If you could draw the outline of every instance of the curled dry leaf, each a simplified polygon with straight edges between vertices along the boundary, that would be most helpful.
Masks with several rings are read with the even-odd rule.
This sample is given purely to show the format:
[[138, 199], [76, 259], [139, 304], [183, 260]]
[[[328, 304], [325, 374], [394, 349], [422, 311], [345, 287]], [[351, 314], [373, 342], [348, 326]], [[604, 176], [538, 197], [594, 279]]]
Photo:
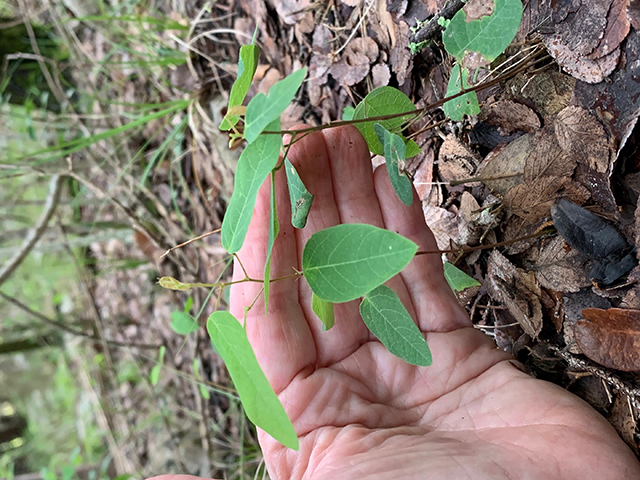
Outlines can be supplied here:
[[427, 224], [433, 233], [439, 249], [443, 250], [451, 248], [451, 243], [458, 245], [466, 245], [468, 238], [468, 228], [464, 219], [460, 216], [440, 207], [435, 207], [427, 204], [423, 204], [423, 211], [425, 218]]
[[402, 86], [411, 73], [413, 67], [411, 51], [407, 48], [411, 34], [408, 24], [400, 19], [395, 26], [395, 44], [392, 49], [390, 55], [390, 61], [392, 70], [396, 75], [399, 86]]
[[521, 184], [514, 187], [505, 195], [504, 203], [510, 213], [515, 214], [529, 222], [535, 222], [550, 214], [551, 205], [559, 197], [565, 197], [580, 203], [584, 202], [589, 196], [587, 189], [579, 184], [566, 177], [546, 177], [539, 177], [535, 182], [526, 184]]
[[630, 22], [634, 29], [640, 30], [640, 0], [631, 0], [628, 5], [627, 10], [627, 14], [629, 18]]
[[547, 37], [544, 41], [547, 48], [558, 64], [562, 66], [564, 70], [576, 78], [584, 82], [591, 84], [600, 83], [614, 71], [620, 56], [620, 49], [618, 48], [609, 54], [593, 60], [586, 57], [579, 57], [569, 48], [557, 42], [557, 38], [553, 39]]
[[510, 261], [496, 250], [490, 253], [487, 272], [487, 289], [492, 298], [505, 304], [509, 312], [529, 336], [535, 339], [542, 329], [543, 324], [542, 309], [540, 298], [541, 292], [533, 272], [527, 272], [514, 266]]
[[611, 308], [607, 310], [589, 308], [582, 311], [584, 318], [575, 324], [574, 333], [577, 344], [583, 354], [592, 360], [606, 367], [624, 371], [636, 371], [640, 370], [640, 315], [640, 310], [629, 310], [617, 308]]
[[607, 138], [603, 126], [586, 109], [575, 106], [571, 106], [562, 110], [558, 115], [554, 124], [558, 143], [565, 152], [598, 172], [606, 172], [609, 168], [609, 150]]
[[340, 61], [331, 65], [329, 72], [337, 81], [349, 86], [357, 84], [365, 78], [369, 72], [370, 64], [376, 60], [379, 52], [378, 47], [373, 39], [367, 37], [363, 38], [355, 38], [349, 42]]
[[474, 153], [472, 152], [451, 133], [445, 139], [439, 150], [438, 163], [438, 173], [443, 181], [463, 180], [472, 177], [475, 173], [479, 162]]

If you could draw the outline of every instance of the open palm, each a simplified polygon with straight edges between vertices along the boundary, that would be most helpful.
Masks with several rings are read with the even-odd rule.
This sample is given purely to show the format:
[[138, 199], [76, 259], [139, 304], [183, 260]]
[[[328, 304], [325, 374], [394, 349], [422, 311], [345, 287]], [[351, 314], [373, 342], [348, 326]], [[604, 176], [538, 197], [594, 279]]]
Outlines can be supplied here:
[[[293, 278], [272, 283], [268, 315], [261, 297], [247, 315], [247, 334], [259, 361], [293, 423], [300, 440], [300, 451], [288, 450], [262, 431], [260, 441], [272, 479], [569, 479], [590, 478], [623, 480], [640, 478], [640, 465], [609, 424], [586, 403], [555, 385], [534, 379], [519, 370], [513, 358], [497, 349], [491, 340], [473, 327], [444, 280], [440, 259], [434, 255], [416, 256], [402, 273], [386, 283], [397, 293], [427, 339], [434, 359], [430, 367], [415, 367], [393, 356], [369, 333], [360, 316], [357, 302], [336, 305], [336, 325], [326, 333], [311, 309], [311, 292], [305, 280]], [[373, 173], [366, 143], [355, 127], [344, 127], [308, 135], [292, 147], [289, 156], [315, 200], [305, 229], [291, 228], [289, 201], [282, 169], [276, 175], [276, 197], [281, 229], [273, 251], [272, 277], [287, 276], [299, 268], [303, 248], [311, 233], [342, 223], [366, 223], [392, 230], [416, 242], [421, 249], [436, 249], [435, 241], [424, 221], [418, 198], [408, 208], [395, 196], [383, 166]], [[268, 234], [270, 188], [267, 182], [260, 192], [248, 235], [239, 257], [250, 278], [262, 278]], [[244, 283], [233, 286], [231, 296], [232, 314], [242, 319], [245, 309], [260, 295], [260, 284]], [[244, 278], [243, 270], [236, 264], [235, 279]]]

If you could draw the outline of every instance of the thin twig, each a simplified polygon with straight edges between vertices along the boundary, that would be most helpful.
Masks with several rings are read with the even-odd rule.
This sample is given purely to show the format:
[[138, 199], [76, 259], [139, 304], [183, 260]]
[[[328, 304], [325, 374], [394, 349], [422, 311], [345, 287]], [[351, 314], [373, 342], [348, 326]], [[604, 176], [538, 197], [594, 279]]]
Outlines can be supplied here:
[[62, 188], [62, 178], [58, 175], [54, 175], [51, 179], [49, 187], [49, 193], [42, 213], [37, 223], [27, 236], [19, 249], [13, 256], [0, 270], [0, 286], [9, 278], [28, 255], [37, 243], [46, 230], [49, 222], [53, 215], [59, 201]]
[[532, 234], [516, 238], [516, 239], [485, 245], [480, 245], [472, 247], [453, 249], [438, 250], [418, 251], [415, 255], [441, 254], [446, 253], [454, 253], [463, 255], [477, 250], [481, 250], [506, 246], [522, 241], [539, 237], [550, 232], [543, 230]]
[[409, 41], [412, 43], [418, 43], [433, 39], [443, 31], [444, 29], [438, 22], [441, 17], [449, 21], [465, 4], [465, 0], [450, 0], [442, 9], [439, 14], [438, 14], [433, 17], [416, 32], [412, 36]]
[[[38, 312], [33, 310], [15, 298], [5, 294], [0, 291], [0, 297], [9, 302], [26, 313], [55, 328], [79, 337], [83, 337], [93, 341], [100, 342], [99, 338], [56, 321]], [[124, 343], [112, 340], [105, 340], [109, 346], [118, 347], [149, 349], [159, 349], [161, 345], [128, 343]]]
[[173, 251], [188, 245], [194, 242], [215, 234], [220, 232], [221, 228], [212, 231], [191, 239], [183, 243], [176, 246], [170, 248], [163, 254], [159, 257], [159, 261], [160, 260]]
[[326, 129], [369, 122], [382, 121], [403, 117], [407, 117], [418, 116], [440, 107], [445, 103], [471, 92], [476, 92], [493, 86], [511, 78], [537, 63], [543, 59], [536, 59], [521, 66], [514, 70], [506, 72], [492, 80], [478, 84], [462, 90], [455, 94], [432, 103], [424, 107], [409, 111], [392, 114], [350, 120], [338, 121], [326, 124], [294, 130], [263, 131], [262, 134], [275, 134], [279, 135], [296, 133], [301, 134], [309, 133]]

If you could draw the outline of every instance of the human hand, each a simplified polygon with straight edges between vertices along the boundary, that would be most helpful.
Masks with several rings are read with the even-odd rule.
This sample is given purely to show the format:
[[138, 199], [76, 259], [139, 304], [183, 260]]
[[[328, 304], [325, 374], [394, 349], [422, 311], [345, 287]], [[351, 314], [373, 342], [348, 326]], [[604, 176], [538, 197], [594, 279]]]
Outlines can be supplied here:
[[[435, 255], [418, 256], [398, 275], [386, 284], [396, 292], [425, 335], [434, 359], [430, 367], [413, 367], [389, 353], [368, 331], [359, 314], [358, 301], [335, 305], [335, 326], [326, 333], [311, 307], [311, 291], [304, 279], [293, 278], [272, 283], [268, 315], [261, 297], [247, 315], [247, 333], [259, 362], [292, 421], [301, 443], [298, 452], [287, 449], [262, 431], [260, 441], [271, 478], [276, 479], [525, 479], [567, 479], [590, 478], [623, 480], [640, 478], [640, 463], [607, 422], [585, 402], [557, 386], [528, 376], [517, 368], [513, 358], [497, 349], [491, 339], [474, 328], [444, 279], [440, 258]], [[277, 204], [281, 224], [272, 259], [272, 278], [286, 276], [299, 269], [304, 244], [313, 232], [342, 223], [367, 223], [392, 230], [416, 242], [421, 250], [435, 250], [437, 245], [425, 222], [418, 197], [409, 208], [396, 197], [383, 165], [373, 173], [366, 141], [353, 126], [310, 134], [292, 147], [288, 156], [315, 199], [305, 229], [295, 231], [290, 224], [289, 200], [283, 169], [276, 172]], [[250, 278], [262, 278], [268, 234], [270, 188], [267, 181], [259, 195], [251, 226], [239, 257]], [[243, 319], [244, 309], [260, 296], [260, 284], [250, 282], [234, 285], [231, 292], [231, 314]], [[245, 276], [236, 264], [234, 280]]]

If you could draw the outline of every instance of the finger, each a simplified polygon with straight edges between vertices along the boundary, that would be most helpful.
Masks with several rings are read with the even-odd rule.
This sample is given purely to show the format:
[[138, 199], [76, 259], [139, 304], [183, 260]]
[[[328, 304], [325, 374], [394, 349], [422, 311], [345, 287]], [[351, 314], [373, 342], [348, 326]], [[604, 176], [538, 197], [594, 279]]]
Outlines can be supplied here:
[[[305, 229], [296, 230], [300, 262], [304, 247], [313, 233], [340, 224], [340, 217], [334, 194], [334, 189], [329, 155], [323, 134], [315, 131], [294, 144], [288, 154], [288, 158], [296, 168], [302, 180], [314, 198]], [[312, 294], [307, 282], [302, 280], [299, 287], [300, 302], [315, 340], [317, 355], [317, 367], [323, 367], [338, 362], [350, 354], [369, 338], [362, 324], [354, 326], [350, 320], [357, 311], [357, 305], [352, 303], [335, 304], [335, 326], [325, 333], [321, 322], [312, 310]]]
[[[417, 313], [419, 327], [423, 331], [450, 331], [471, 325], [468, 315], [460, 305], [444, 277], [442, 263], [439, 255], [417, 255], [401, 273]], [[425, 222], [420, 201], [414, 189], [414, 200], [411, 207], [407, 207], [397, 196], [390, 182], [385, 165], [376, 169], [374, 176], [375, 188], [382, 210], [382, 214], [386, 228], [396, 232], [415, 242], [420, 250], [437, 250], [436, 241]]]
[[[256, 302], [247, 315], [247, 335], [260, 364], [276, 393], [285, 388], [296, 374], [308, 365], [315, 363], [315, 351], [313, 347], [313, 339], [298, 301], [297, 278], [271, 282], [267, 315], [265, 312], [264, 296], [262, 292], [263, 283], [249, 282], [233, 285], [230, 297], [230, 311], [238, 320], [243, 318], [245, 308]], [[269, 233], [271, 182], [269, 178], [260, 189], [253, 215], [243, 247], [238, 253], [234, 268], [234, 282], [245, 278], [240, 262], [251, 279], [263, 279], [267, 253], [267, 246]], [[271, 260], [271, 278], [283, 277], [294, 273], [294, 267], [298, 269], [297, 249], [294, 232], [290, 220], [290, 209], [284, 169], [280, 169], [276, 174], [276, 201], [280, 230], [274, 244]]]
[[[329, 155], [334, 195], [340, 217], [341, 223], [364, 223], [384, 228], [384, 222], [379, 201], [374, 190], [373, 169], [368, 146], [364, 138], [356, 127], [352, 126], [323, 130], [323, 134]], [[399, 297], [414, 319], [415, 313], [411, 300], [404, 282], [399, 275], [385, 282]], [[361, 325], [359, 310], [359, 300], [350, 304], [353, 321]]]

